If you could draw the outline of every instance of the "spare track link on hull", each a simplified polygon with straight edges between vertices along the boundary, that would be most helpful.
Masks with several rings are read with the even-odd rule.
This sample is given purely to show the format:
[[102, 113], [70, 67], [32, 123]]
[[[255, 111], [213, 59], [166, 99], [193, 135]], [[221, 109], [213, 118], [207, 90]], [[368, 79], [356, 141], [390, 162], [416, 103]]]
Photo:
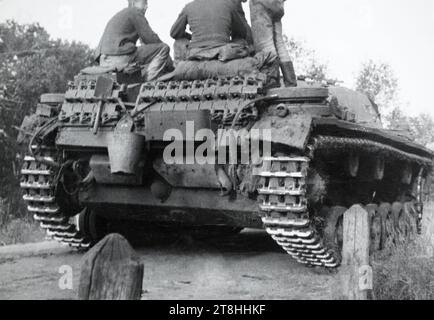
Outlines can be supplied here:
[[262, 168], [258, 175], [260, 177], [259, 194], [260, 208], [263, 214], [262, 220], [267, 233], [292, 257], [299, 263], [313, 267], [337, 268], [340, 264], [340, 254], [326, 247], [316, 229], [312, 224], [309, 215], [306, 194], [306, 181], [310, 159], [301, 157], [277, 157], [264, 159]]
[[[74, 224], [70, 223], [70, 219], [62, 214], [61, 208], [56, 200], [56, 192], [55, 179], [56, 173], [54, 169], [46, 165], [39, 162], [32, 156], [25, 157], [23, 166], [21, 172], [21, 188], [23, 191], [23, 198], [26, 203], [29, 213], [33, 215], [35, 221], [39, 222], [42, 229], [46, 230], [48, 238], [52, 239], [66, 245], [80, 249], [86, 249], [90, 247], [90, 242], [86, 241], [81, 235]], [[54, 158], [55, 151], [43, 150], [39, 156], [48, 160], [52, 161]]]

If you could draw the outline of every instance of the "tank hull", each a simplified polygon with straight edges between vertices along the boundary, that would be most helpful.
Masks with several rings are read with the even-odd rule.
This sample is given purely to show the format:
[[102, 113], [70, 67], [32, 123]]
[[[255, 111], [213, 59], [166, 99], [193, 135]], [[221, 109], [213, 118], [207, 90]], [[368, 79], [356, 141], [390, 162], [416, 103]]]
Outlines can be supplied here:
[[[149, 83], [125, 88], [114, 84], [111, 95], [100, 104], [93, 91], [96, 79], [81, 79], [72, 85], [59, 105], [56, 117], [45, 117], [38, 126], [39, 143], [32, 141], [29, 155], [24, 162], [22, 187], [29, 210], [54, 239], [81, 248], [88, 248], [109, 231], [108, 224], [115, 225], [121, 220], [138, 224], [170, 226], [170, 230], [225, 226], [236, 232], [244, 228], [264, 228], [277, 243], [296, 260], [304, 265], [331, 268], [339, 267], [343, 212], [354, 204], [361, 204], [372, 216], [371, 232], [374, 236], [372, 253], [411, 239], [420, 228], [424, 198], [429, 192], [428, 188], [433, 156], [430, 151], [401, 136], [381, 128], [378, 116], [365, 96], [336, 88], [311, 86], [265, 91], [261, 82], [254, 79], [222, 79], [203, 82]], [[211, 152], [227, 151], [229, 155], [241, 153], [246, 134], [250, 139], [269, 146], [269, 154], [263, 154], [248, 163], [196, 163], [196, 158], [190, 163], [189, 154], [196, 155], [204, 143], [203, 132], [210, 133], [215, 143]], [[164, 153], [173, 141], [165, 139], [168, 131], [178, 133], [182, 149], [180, 163], [168, 163]], [[218, 140], [219, 132], [234, 132], [238, 138], [234, 149]], [[135, 147], [116, 142], [119, 136], [126, 137]], [[100, 125], [95, 132], [95, 117], [100, 114]], [[247, 135], [268, 130], [266, 135]]]

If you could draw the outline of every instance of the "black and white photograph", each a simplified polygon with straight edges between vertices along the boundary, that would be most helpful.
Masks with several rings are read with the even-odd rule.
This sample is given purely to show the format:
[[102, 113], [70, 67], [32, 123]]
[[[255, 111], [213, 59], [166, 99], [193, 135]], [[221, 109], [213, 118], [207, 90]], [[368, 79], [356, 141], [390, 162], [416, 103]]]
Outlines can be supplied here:
[[261, 318], [275, 313], [273, 302], [316, 301], [434, 301], [434, 287], [434, 83], [434, 1], [428, 0], [71, 0], [0, 0], [0, 300], [25, 301], [120, 301], [168, 302], [155, 308], [165, 319]]

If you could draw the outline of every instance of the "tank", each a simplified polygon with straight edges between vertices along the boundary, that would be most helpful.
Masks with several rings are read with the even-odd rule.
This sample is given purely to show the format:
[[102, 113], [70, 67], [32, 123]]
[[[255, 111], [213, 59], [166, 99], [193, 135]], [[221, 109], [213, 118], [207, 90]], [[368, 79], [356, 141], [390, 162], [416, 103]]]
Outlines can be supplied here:
[[201, 81], [135, 83], [116, 73], [88, 74], [81, 73], [71, 82], [66, 94], [42, 95], [36, 114], [25, 120], [26, 127], [32, 122], [33, 134], [23, 165], [21, 185], [28, 210], [47, 232], [49, 237], [72, 247], [87, 249], [111, 231], [127, 233], [140, 226], [148, 232], [158, 229], [168, 233], [181, 231], [204, 237], [237, 233], [246, 228], [262, 228], [296, 261], [310, 267], [337, 268], [341, 262], [343, 213], [354, 204], [360, 204], [369, 212], [371, 223], [372, 253], [412, 239], [420, 230], [424, 199], [427, 195], [434, 154], [412, 141], [404, 134], [383, 129], [377, 107], [363, 94], [331, 84], [299, 81], [299, 87], [267, 89], [262, 79], [245, 77], [212, 79]]

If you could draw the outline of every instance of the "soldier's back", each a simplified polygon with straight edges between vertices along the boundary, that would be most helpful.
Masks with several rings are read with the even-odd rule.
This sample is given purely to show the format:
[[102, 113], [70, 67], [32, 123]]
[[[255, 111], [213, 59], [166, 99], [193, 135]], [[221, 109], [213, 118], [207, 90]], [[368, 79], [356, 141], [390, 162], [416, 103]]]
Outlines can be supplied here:
[[192, 34], [191, 47], [199, 46], [216, 45], [230, 42], [231, 38], [232, 16], [232, 7], [227, 1], [205, 0], [195, 0], [186, 6], [186, 13], [188, 17], [188, 21]]
[[98, 49], [100, 54], [118, 55], [131, 54], [136, 50], [136, 43], [139, 37], [137, 32], [130, 18], [135, 16], [138, 14], [136, 9], [132, 8], [126, 8], [117, 13], [111, 18], [106, 27]]

